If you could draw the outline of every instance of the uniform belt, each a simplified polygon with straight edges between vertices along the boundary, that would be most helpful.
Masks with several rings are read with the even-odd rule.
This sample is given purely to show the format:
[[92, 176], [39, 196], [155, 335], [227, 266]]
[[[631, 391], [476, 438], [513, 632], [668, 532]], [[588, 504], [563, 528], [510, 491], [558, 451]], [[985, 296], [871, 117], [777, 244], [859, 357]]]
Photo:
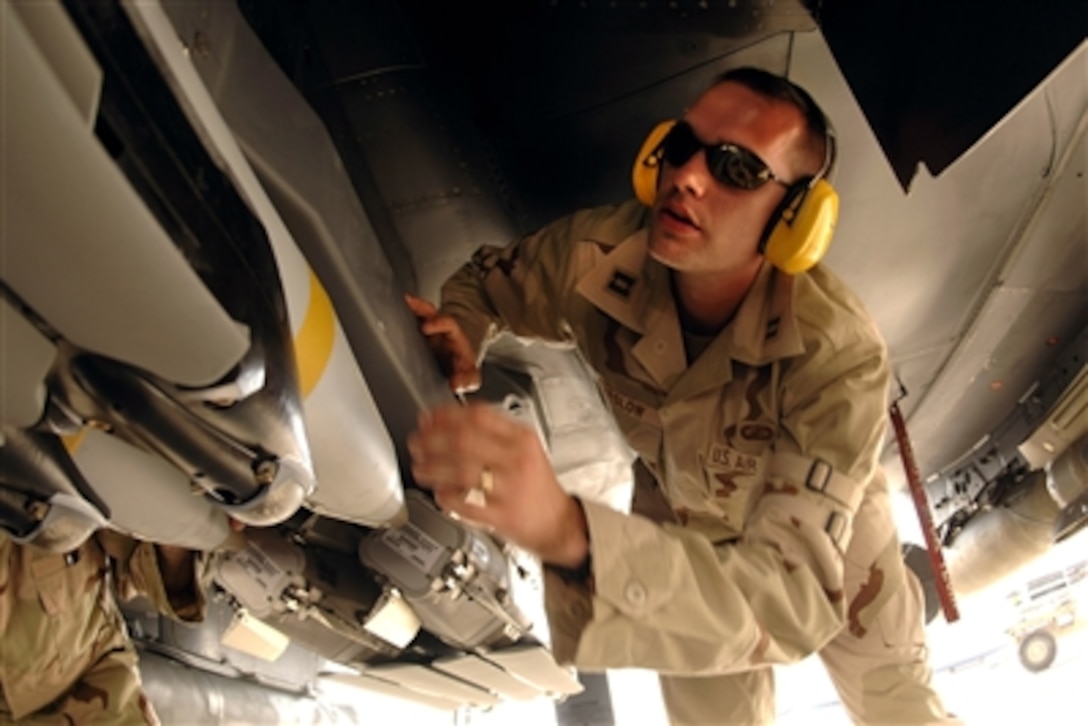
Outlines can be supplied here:
[[826, 495], [848, 510], [851, 515], [857, 511], [864, 496], [865, 484], [840, 473], [824, 460], [817, 458], [785, 453], [774, 453], [768, 466], [768, 477], [780, 478], [796, 483], [802, 483], [810, 490]]

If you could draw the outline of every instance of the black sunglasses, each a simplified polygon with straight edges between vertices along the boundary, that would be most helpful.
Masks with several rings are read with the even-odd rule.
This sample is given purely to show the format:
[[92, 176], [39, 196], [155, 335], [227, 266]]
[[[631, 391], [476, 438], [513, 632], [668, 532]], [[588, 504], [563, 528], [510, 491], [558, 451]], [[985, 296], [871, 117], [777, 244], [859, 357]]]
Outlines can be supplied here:
[[784, 186], [789, 186], [775, 175], [764, 161], [753, 152], [741, 146], [729, 143], [715, 144], [706, 144], [699, 140], [691, 126], [686, 121], [677, 121], [661, 142], [658, 153], [671, 166], [680, 167], [700, 150], [705, 151], [707, 166], [714, 180], [731, 187], [744, 190], [756, 190], [769, 181], [775, 181]]

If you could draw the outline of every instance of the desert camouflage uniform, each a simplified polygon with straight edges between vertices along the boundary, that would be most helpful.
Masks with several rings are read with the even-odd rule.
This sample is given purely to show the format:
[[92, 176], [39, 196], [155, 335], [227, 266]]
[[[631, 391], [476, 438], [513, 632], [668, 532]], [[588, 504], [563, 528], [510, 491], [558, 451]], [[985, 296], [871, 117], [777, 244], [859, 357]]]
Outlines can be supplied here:
[[[902, 563], [886, 483], [877, 461], [885, 430], [889, 368], [882, 338], [856, 298], [822, 265], [792, 279], [765, 266], [732, 322], [711, 341], [685, 340], [670, 292], [669, 271], [648, 257], [642, 207], [631, 204], [576, 213], [503, 250], [485, 247], [443, 287], [443, 310], [457, 318], [478, 351], [499, 327], [527, 337], [573, 341], [599, 375], [601, 388], [651, 484], [640, 488], [633, 509], [649, 513], [654, 495], [661, 503], [660, 524], [585, 501], [593, 564], [591, 586], [572, 584], [549, 572], [545, 599], [557, 658], [587, 670], [635, 667], [659, 671], [670, 719], [675, 723], [766, 723], [774, 720], [773, 664], [791, 663], [819, 651], [852, 718], [861, 723], [950, 723], [929, 682], [919, 584]], [[686, 349], [701, 344], [702, 353], [689, 364]]]
[[0, 688], [0, 724], [155, 724], [159, 723], [143, 692], [136, 666], [137, 658], [109, 585], [112, 579], [122, 599], [141, 592], [158, 608], [175, 619], [194, 620], [202, 616], [204, 600], [198, 588], [189, 602], [170, 602], [166, 595], [153, 545], [134, 541], [103, 531], [70, 553], [58, 555], [12, 542], [6, 535], [0, 533]]

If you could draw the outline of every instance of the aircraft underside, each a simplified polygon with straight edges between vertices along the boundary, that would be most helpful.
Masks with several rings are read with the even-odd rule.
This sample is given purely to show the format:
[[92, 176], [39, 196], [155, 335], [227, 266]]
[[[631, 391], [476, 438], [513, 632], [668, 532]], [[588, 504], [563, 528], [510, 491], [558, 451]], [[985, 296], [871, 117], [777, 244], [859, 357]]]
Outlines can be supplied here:
[[[322, 678], [444, 709], [492, 706], [506, 700], [564, 699], [584, 689], [576, 674], [553, 660], [539, 610], [539, 565], [523, 552], [441, 512], [412, 481], [403, 447], [420, 411], [453, 398], [402, 299], [407, 291], [436, 299], [438, 284], [481, 244], [510, 241], [565, 203], [602, 201], [625, 183], [583, 174], [561, 194], [528, 204], [538, 180], [530, 172], [574, 125], [575, 105], [594, 120], [582, 144], [619, 145], [598, 132], [607, 121], [629, 121], [621, 87], [607, 105], [586, 97], [555, 107], [554, 139], [543, 129], [539, 149], [508, 133], [518, 114], [491, 115], [494, 147], [486, 147], [438, 76], [385, 74], [411, 43], [391, 3], [368, 6], [378, 36], [385, 22], [401, 43], [369, 71], [328, 79], [311, 66], [284, 70], [284, 61], [319, 52], [282, 33], [285, 10], [254, 3], [4, 2], [4, 194], [0, 313], [4, 330], [0, 475], [0, 524], [12, 539], [64, 553], [102, 528], [198, 550], [229, 542], [214, 558], [211, 613], [204, 628], [190, 632], [137, 607], [128, 611], [132, 632], [146, 651], [145, 679], [178, 679], [177, 693], [221, 693], [226, 701], [266, 698], [270, 709], [325, 708], [308, 695]], [[1066, 213], [1046, 211], [1084, 189], [1084, 81], [1053, 122], [1062, 143], [1054, 192], [1023, 191], [1043, 223], [1022, 225], [1023, 248], [1002, 239], [1005, 275], [963, 292], [954, 332], [913, 348], [905, 301], [887, 308], [889, 340], [902, 379], [921, 394], [905, 403], [922, 434], [923, 473], [957, 587], [977, 589], [1080, 528], [1088, 515], [1084, 214], [1044, 230], [1062, 239], [1046, 281], [1020, 287], [1054, 294], [1003, 306], [1037, 227]], [[583, 362], [573, 349], [504, 338], [489, 351], [479, 397], [537, 430], [566, 489], [624, 510], [631, 503], [633, 458]], [[963, 413], [970, 428], [951, 450], [922, 415], [943, 410], [942, 392], [986, 386], [990, 353], [1014, 342], [997, 334], [1003, 310], [1027, 313], [1049, 304], [1049, 347], [1023, 355], [1035, 364], [1010, 376], [1001, 406]], [[833, 66], [813, 19], [800, 3], [784, 3], [777, 13], [706, 42], [725, 42], [716, 63], [806, 57]], [[691, 89], [691, 82], [645, 84], [662, 109]], [[199, 702], [166, 690], [158, 697], [165, 719]], [[517, 159], [513, 190], [486, 169]], [[846, 250], [857, 252], [865, 235], [844, 225]], [[1085, 65], [1083, 44], [1054, 84]], [[829, 90], [855, 110], [838, 72]], [[675, 59], [677, 78], [706, 61]], [[898, 451], [889, 443], [884, 465], [898, 468]], [[200, 722], [240, 716], [208, 710]], [[863, 175], [846, 165], [844, 183]], [[903, 189], [881, 168], [898, 199]]]

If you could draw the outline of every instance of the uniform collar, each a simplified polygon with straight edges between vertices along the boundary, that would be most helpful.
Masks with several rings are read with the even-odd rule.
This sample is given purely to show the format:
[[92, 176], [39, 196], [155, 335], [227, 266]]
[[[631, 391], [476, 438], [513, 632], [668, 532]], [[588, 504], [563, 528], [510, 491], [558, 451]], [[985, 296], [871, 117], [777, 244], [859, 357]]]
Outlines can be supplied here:
[[669, 306], [673, 308], [667, 272], [648, 256], [648, 230], [643, 228], [628, 237], [613, 249], [597, 264], [579, 280], [575, 290], [602, 311], [632, 330], [644, 336], [649, 319], [653, 318], [652, 306], [667, 298]]
[[721, 333], [709, 350], [723, 338], [731, 338], [731, 357], [747, 364], [757, 366], [803, 353], [804, 349], [797, 323], [795, 312], [794, 278], [775, 269], [770, 263], [765, 260], [751, 289], [744, 299], [733, 321]]
[[667, 391], [687, 368], [684, 345], [672, 294], [669, 271], [648, 256], [648, 229], [642, 228], [623, 241], [579, 281], [576, 291], [603, 312], [642, 337], [631, 347], [631, 354], [652, 378], [647, 382]]
[[648, 256], [648, 230], [644, 227], [625, 239], [579, 280], [575, 290], [600, 310], [642, 337], [632, 348], [632, 353], [661, 389], [670, 391], [670, 399], [676, 394], [690, 395], [731, 380], [731, 359], [756, 366], [802, 353], [804, 349], [794, 313], [794, 279], [764, 263], [735, 317], [691, 366], [687, 364], [681, 328], [672, 293], [669, 270]]

